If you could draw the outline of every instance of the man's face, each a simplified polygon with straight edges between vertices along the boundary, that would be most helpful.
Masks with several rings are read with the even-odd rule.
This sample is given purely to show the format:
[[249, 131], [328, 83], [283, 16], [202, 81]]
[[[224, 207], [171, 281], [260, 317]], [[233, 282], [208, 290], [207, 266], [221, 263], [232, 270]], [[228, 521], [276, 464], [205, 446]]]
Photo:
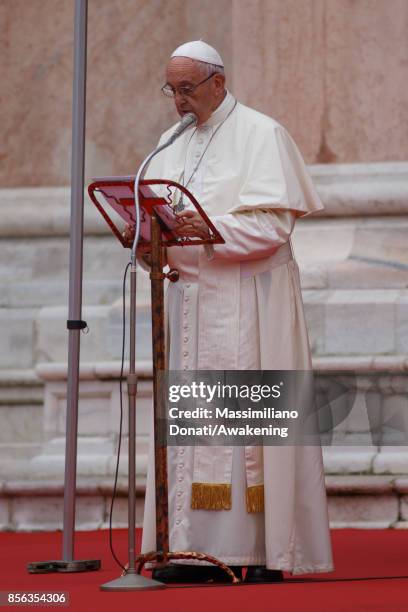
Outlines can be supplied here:
[[189, 58], [180, 57], [176, 57], [171, 59], [166, 68], [166, 82], [176, 91], [174, 100], [177, 112], [181, 116], [189, 112], [193, 112], [197, 117], [199, 125], [205, 122], [220, 103], [224, 96], [224, 89], [225, 79], [223, 75], [216, 74], [197, 87], [190, 96], [182, 95], [177, 91], [179, 87], [194, 86], [204, 80], [208, 75], [203, 72], [199, 65]]

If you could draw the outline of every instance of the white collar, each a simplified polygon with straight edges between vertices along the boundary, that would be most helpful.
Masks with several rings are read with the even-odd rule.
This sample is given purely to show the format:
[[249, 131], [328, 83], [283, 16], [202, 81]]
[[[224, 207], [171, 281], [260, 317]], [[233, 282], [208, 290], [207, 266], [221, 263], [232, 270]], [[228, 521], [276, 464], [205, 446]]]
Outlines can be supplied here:
[[236, 101], [233, 95], [227, 90], [227, 92], [222, 102], [213, 112], [207, 121], [201, 125], [198, 129], [216, 126], [224, 120], [232, 110], [234, 106]]

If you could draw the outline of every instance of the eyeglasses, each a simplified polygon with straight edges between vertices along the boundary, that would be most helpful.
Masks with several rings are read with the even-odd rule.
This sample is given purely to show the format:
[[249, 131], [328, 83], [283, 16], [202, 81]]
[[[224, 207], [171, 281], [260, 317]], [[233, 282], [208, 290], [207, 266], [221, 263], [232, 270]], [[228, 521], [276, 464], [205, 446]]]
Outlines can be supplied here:
[[213, 76], [217, 73], [212, 73], [212, 74], [197, 84], [191, 86], [187, 85], [176, 88], [174, 88], [168, 84], [165, 84], [161, 89], [164, 95], [170, 97], [174, 97], [177, 93], [182, 96], [191, 96], [196, 89], [202, 84], [209, 80]]

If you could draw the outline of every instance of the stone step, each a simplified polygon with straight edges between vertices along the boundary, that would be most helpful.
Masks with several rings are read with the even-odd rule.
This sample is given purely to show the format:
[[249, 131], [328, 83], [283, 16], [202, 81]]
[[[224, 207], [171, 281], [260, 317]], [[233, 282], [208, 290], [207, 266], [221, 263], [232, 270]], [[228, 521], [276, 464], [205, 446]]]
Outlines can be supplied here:
[[313, 218], [296, 223], [292, 238], [295, 256], [299, 264], [302, 289], [333, 289], [406, 288], [408, 284], [408, 252], [406, 248], [406, 239], [408, 228], [408, 216], [386, 216], [377, 217]]
[[[373, 476], [330, 476], [326, 478], [330, 524], [332, 528], [364, 528], [369, 529], [394, 528], [408, 528], [408, 478], [404, 476]], [[37, 530], [56, 530], [62, 528], [63, 501], [63, 485], [57, 481], [11, 481], [0, 483], [0, 530], [32, 531]], [[77, 479], [76, 528], [80, 530], [107, 528], [109, 523], [109, 515], [113, 483], [113, 479], [99, 478]], [[123, 528], [127, 526], [127, 498], [128, 486], [126, 480], [120, 478], [117, 488], [117, 497], [115, 502], [113, 526]], [[136, 486], [136, 518], [138, 527], [142, 525], [145, 487], [143, 483]]]
[[[62, 530], [63, 504], [64, 487], [61, 482], [47, 481], [37, 482], [31, 480], [0, 483], [0, 530], [27, 531]], [[76, 530], [106, 529], [109, 525], [109, 519], [113, 486], [113, 479], [98, 479], [94, 477], [88, 480], [77, 479], [76, 500]], [[112, 523], [115, 528], [127, 528], [127, 498], [128, 486], [126, 481], [120, 480], [118, 484]], [[144, 495], [145, 485], [143, 483], [136, 486], [136, 526], [141, 526], [143, 518]]]
[[[68, 351], [68, 334], [66, 326], [68, 306], [51, 306], [39, 308], [0, 308], [0, 335], [2, 339], [2, 346], [0, 352], [0, 369], [22, 368], [30, 368], [37, 362], [59, 362], [67, 359]], [[88, 324], [88, 333], [81, 335], [81, 359], [88, 361], [107, 361], [121, 358], [122, 344], [122, 301], [119, 297], [111, 305], [83, 305], [82, 317]], [[149, 306], [142, 300], [137, 306], [136, 331], [138, 356], [143, 360], [151, 358], [151, 314]], [[127, 326], [126, 333], [125, 354], [129, 353], [129, 331]], [[129, 321], [129, 308], [127, 308], [127, 325]]]
[[[0, 283], [0, 308], [15, 309], [40, 308], [45, 305], [50, 306], [59, 306], [68, 304], [68, 280], [62, 283], [58, 283], [53, 279], [49, 280], [29, 280], [18, 282], [13, 281]], [[83, 305], [103, 305], [110, 304], [117, 300], [122, 294], [122, 280], [119, 274], [116, 280], [88, 280], [84, 283], [83, 290]]]
[[332, 528], [365, 528], [370, 529], [381, 528], [408, 528], [408, 478], [404, 476], [380, 476], [362, 475], [350, 476], [339, 475], [326, 477], [326, 488], [328, 495], [328, 501], [330, 524]]
[[[23, 243], [13, 238], [0, 238], [0, 307], [18, 306], [23, 307], [49, 305], [55, 303], [61, 305], [66, 304], [69, 278], [69, 237], [56, 237], [52, 235], [34, 239], [26, 238]], [[121, 297], [123, 273], [130, 258], [130, 251], [118, 245], [113, 236], [91, 236], [84, 239], [83, 256], [83, 302], [91, 304], [108, 303]], [[145, 300], [149, 295], [150, 282], [146, 273], [142, 269], [138, 275], [138, 296]]]
[[408, 289], [340, 289], [336, 290], [303, 290], [303, 297], [312, 353], [316, 356], [326, 355], [341, 356], [406, 354], [408, 350]]
[[[303, 290], [303, 297], [312, 353], [316, 356], [390, 355], [408, 353], [408, 289], [334, 289], [328, 290]], [[0, 353], [0, 368], [28, 368], [41, 361], [58, 362], [67, 359], [68, 339], [66, 324], [68, 313], [66, 306], [49, 306], [41, 308], [0, 308], [0, 334], [2, 338], [2, 349]], [[83, 306], [83, 317], [89, 324], [89, 334], [81, 336], [81, 358], [87, 361], [106, 361], [120, 359], [122, 344], [122, 301], [119, 297], [110, 305]], [[149, 304], [142, 300], [137, 306], [137, 349], [142, 360], [151, 359], [151, 316]], [[127, 329], [126, 355], [128, 351], [128, 327]], [[129, 312], [127, 298], [127, 322]]]

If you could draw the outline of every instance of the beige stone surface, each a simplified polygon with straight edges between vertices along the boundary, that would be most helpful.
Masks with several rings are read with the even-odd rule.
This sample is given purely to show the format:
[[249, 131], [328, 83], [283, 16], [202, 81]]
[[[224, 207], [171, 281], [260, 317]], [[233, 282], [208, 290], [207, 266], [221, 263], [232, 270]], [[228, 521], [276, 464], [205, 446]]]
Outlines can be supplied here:
[[[177, 119], [171, 102], [161, 95], [164, 67], [170, 53], [179, 44], [187, 40], [203, 38], [218, 48], [224, 58], [231, 88], [241, 100], [274, 117], [289, 129], [309, 163], [403, 160], [408, 159], [408, 89], [404, 86], [408, 56], [408, 39], [406, 35], [408, 4], [405, 0], [322, 0], [199, 0], [89, 0], [86, 179], [95, 175], [133, 173], [141, 160], [154, 145], [160, 133]], [[0, 100], [1, 126], [0, 151], [0, 185], [4, 187], [43, 185], [62, 186], [70, 183], [71, 103], [72, 95], [73, 3], [62, 0], [0, 0], [0, 50], [3, 72]]]
[[329, 517], [331, 522], [347, 522], [356, 521], [368, 524], [371, 522], [385, 521], [388, 526], [398, 519], [398, 500], [396, 496], [384, 494], [377, 495], [362, 495], [334, 496], [328, 498], [328, 503]]
[[[24, 531], [49, 530], [56, 530], [62, 528], [63, 505], [63, 497], [34, 498], [16, 497], [11, 502], [12, 529]], [[91, 498], [81, 497], [77, 499], [76, 508], [76, 528], [83, 530], [97, 529], [101, 527], [104, 519], [104, 500], [92, 497]]]
[[[171, 51], [190, 37], [211, 39], [228, 61], [230, 1], [167, 0], [89, 0], [87, 110], [86, 177], [104, 174], [133, 174], [139, 163], [153, 147], [162, 131], [177, 120], [172, 103], [161, 94], [160, 89], [164, 82], [164, 68]], [[72, 98], [73, 3], [61, 0], [0, 0], [0, 19], [4, 24], [0, 45], [0, 51], [6, 72], [1, 91], [0, 114], [7, 119], [3, 124], [0, 142], [0, 186], [65, 185], [70, 181], [71, 111]]]
[[403, 0], [361, 0], [357, 2], [353, 0], [251, 0], [244, 2], [234, 0], [233, 27], [233, 69], [235, 89], [241, 100], [274, 117], [288, 127], [309, 162], [326, 163], [408, 159], [408, 134], [407, 113], [408, 91], [404, 85], [408, 53], [408, 39], [406, 35], [408, 15], [408, 4]]
[[239, 0], [234, 0], [233, 29], [233, 73], [234, 89], [241, 101], [273, 117], [286, 126], [297, 142], [308, 161], [329, 161], [316, 158], [320, 145], [323, 117], [325, 109], [324, 88], [325, 61], [324, 20], [324, 0], [290, 0], [286, 2], [279, 0], [250, 0], [244, 3]]
[[0, 531], [7, 530], [10, 526], [10, 503], [8, 499], [0, 499]]

